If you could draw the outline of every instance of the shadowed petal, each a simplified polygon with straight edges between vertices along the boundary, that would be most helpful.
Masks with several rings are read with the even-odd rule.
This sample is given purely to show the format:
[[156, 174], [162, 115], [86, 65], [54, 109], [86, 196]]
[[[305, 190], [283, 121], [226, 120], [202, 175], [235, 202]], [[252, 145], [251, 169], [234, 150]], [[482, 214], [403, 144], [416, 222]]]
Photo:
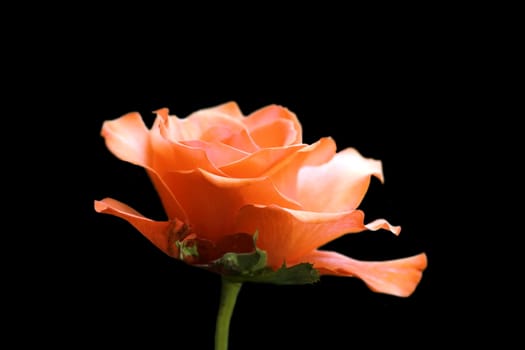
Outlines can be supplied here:
[[382, 166], [380, 161], [373, 159], [364, 158], [354, 148], [347, 148], [334, 156], [329, 162], [319, 165], [305, 166], [300, 169], [298, 176], [298, 188], [297, 192], [298, 200], [308, 210], [316, 211], [333, 212], [350, 210], [355, 209], [359, 206], [366, 193], [370, 183], [370, 178], [372, 175], [383, 181]]
[[275, 206], [261, 206], [247, 205], [240, 210], [235, 227], [235, 232], [245, 232], [249, 233], [258, 232], [257, 246], [268, 252], [268, 264], [274, 268], [280, 267], [284, 261], [292, 261], [313, 250], [345, 234], [359, 232], [366, 230], [363, 220], [365, 215], [360, 210], [338, 213], [321, 213], [287, 209]]
[[232, 134], [228, 137], [221, 140], [221, 142], [235, 148], [243, 151], [249, 153], [255, 152], [261, 148], [255, 143], [248, 131], [244, 129], [237, 133]]
[[261, 149], [243, 158], [222, 167], [219, 169], [229, 176], [238, 178], [255, 177], [261, 176], [266, 171], [283, 161], [286, 158], [303, 148], [307, 146], [303, 144], [293, 145], [293, 146], [273, 148], [267, 148]]
[[147, 168], [146, 169], [149, 177], [153, 184], [162, 204], [168, 218], [170, 219], [174, 219], [176, 218], [186, 222], [187, 218], [186, 212], [179, 202], [175, 197], [172, 191], [167, 184], [164, 179], [159, 176], [154, 170]]
[[155, 221], [145, 217], [127, 205], [112, 198], [106, 198], [100, 201], [94, 201], [94, 208], [99, 213], [110, 214], [122, 218], [131, 224], [158, 248], [167, 254], [168, 254], [168, 233], [171, 223], [167, 221]]
[[414, 292], [422, 277], [422, 274], [427, 265], [427, 256], [423, 253], [409, 257], [399, 259], [384, 261], [361, 261], [352, 259], [336, 252], [316, 250], [302, 257], [299, 262], [308, 262], [313, 263], [314, 267], [319, 270], [321, 274], [330, 275], [354, 277], [358, 277], [364, 281], [370, 289], [377, 292], [394, 295], [402, 297], [408, 297]]
[[200, 237], [215, 241], [218, 237], [238, 232], [234, 230], [234, 222], [240, 208], [251, 203], [266, 205], [274, 204], [286, 207], [298, 209], [299, 204], [290, 200], [279, 192], [269, 178], [256, 178], [238, 179], [219, 176], [199, 169], [194, 171], [170, 173], [166, 175], [166, 181], [173, 190], [174, 195], [187, 214], [188, 222]]
[[[244, 151], [221, 142], [207, 142], [199, 140], [194, 140], [192, 141], [184, 141], [182, 144], [187, 147], [203, 150], [213, 166], [210, 171], [204, 167], [200, 167], [203, 169], [219, 175], [227, 175], [221, 167], [226, 166], [232, 163], [237, 162], [247, 157], [249, 154]], [[195, 165], [194, 169], [199, 167]]]
[[302, 127], [295, 114], [286, 108], [278, 105], [270, 105], [257, 110], [246, 117], [245, 122], [251, 135], [257, 144], [261, 147], [271, 147], [294, 144], [302, 143]]

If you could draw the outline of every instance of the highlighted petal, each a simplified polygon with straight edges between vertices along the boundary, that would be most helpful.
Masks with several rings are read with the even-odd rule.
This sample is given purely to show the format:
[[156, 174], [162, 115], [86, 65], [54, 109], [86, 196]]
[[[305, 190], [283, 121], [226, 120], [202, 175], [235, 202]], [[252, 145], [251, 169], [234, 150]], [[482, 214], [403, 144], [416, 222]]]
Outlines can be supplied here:
[[[175, 116], [169, 116], [169, 111], [166, 107], [157, 111], [157, 119], [154, 125], [158, 125], [162, 135], [167, 141], [172, 142], [193, 141], [198, 140], [210, 143], [223, 143], [244, 152], [253, 152], [259, 148], [248, 133], [246, 126], [243, 123], [244, 117], [235, 103], [228, 103], [217, 107], [199, 110], [184, 119], [180, 119]], [[221, 118], [214, 119], [217, 113]]]
[[377, 219], [365, 225], [368, 230], [375, 231], [382, 229], [390, 231], [396, 235], [398, 235], [401, 231], [401, 227], [392, 225], [386, 220], [384, 219]]
[[298, 176], [298, 187], [297, 194], [299, 202], [308, 210], [317, 211], [331, 212], [352, 210], [357, 208], [367, 192], [370, 182], [370, 178], [372, 175], [383, 181], [382, 166], [381, 161], [362, 157], [354, 148], [347, 148], [334, 156], [329, 162], [319, 165], [305, 166], [300, 169]]
[[315, 143], [307, 146], [294, 153], [286, 159], [284, 159], [273, 167], [263, 174], [263, 176], [269, 176], [280, 191], [290, 198], [297, 200], [297, 182], [298, 174], [301, 168], [308, 165], [315, 165], [325, 163], [333, 157], [336, 151], [336, 146], [334, 140], [331, 138], [327, 137], [321, 139]]
[[[186, 170], [191, 170], [197, 168], [201, 168], [214, 173], [221, 173], [214, 164], [207, 153], [209, 146], [206, 142], [196, 140], [186, 141], [180, 141], [173, 136], [178, 131], [175, 125], [174, 118], [170, 118], [167, 113], [167, 109], [157, 110], [157, 117], [151, 131], [151, 143], [153, 151], [152, 164], [162, 177], [167, 172]], [[233, 156], [229, 153], [224, 156], [225, 158]], [[239, 154], [238, 158], [244, 156], [244, 154]]]
[[219, 142], [233, 134], [238, 133], [245, 128], [243, 121], [242, 114], [230, 114], [232, 111], [232, 104], [225, 106], [221, 106], [203, 109], [194, 112], [185, 118], [181, 119], [174, 116], [170, 116], [173, 122], [169, 124], [174, 128], [170, 132], [175, 141], [195, 140], [200, 140], [212, 142]]
[[268, 255], [268, 265], [274, 268], [280, 267], [284, 262], [293, 261], [313, 250], [331, 241], [348, 233], [354, 233], [366, 230], [363, 222], [364, 216], [363, 212], [359, 210], [341, 213], [321, 213], [287, 209], [276, 206], [259, 206], [249, 205], [242, 208], [239, 214], [235, 228], [235, 232], [258, 232], [257, 246], [266, 251]]
[[97, 212], [100, 213], [110, 214], [121, 218], [127, 221], [140, 232], [158, 248], [167, 254], [168, 254], [168, 233], [172, 224], [167, 221], [155, 221], [145, 217], [127, 205], [111, 198], [106, 198], [100, 201], [94, 201], [94, 207]]
[[302, 257], [297, 263], [302, 262], [309, 262], [324, 275], [333, 275], [340, 276], [357, 277], [363, 280], [371, 290], [376, 292], [394, 295], [402, 297], [408, 297], [414, 292], [422, 277], [422, 274], [427, 265], [427, 256], [423, 253], [406, 258], [384, 261], [375, 261], [371, 262], [355, 260], [336, 252], [316, 250]]
[[140, 166], [144, 166], [148, 163], [149, 153], [149, 132], [139, 113], [133, 112], [111, 121], [105, 121], [102, 126], [101, 135], [104, 137], [106, 145], [111, 152], [120, 159]]
[[[160, 197], [167, 215], [171, 218], [177, 217], [183, 219], [185, 216], [184, 210], [180, 207], [170, 190], [162, 179], [162, 173], [165, 169], [167, 160], [159, 158], [159, 154], [166, 151], [164, 143], [149, 142], [156, 139], [149, 136], [156, 135], [149, 132], [139, 113], [129, 113], [117, 119], [104, 122], [101, 133], [109, 150], [120, 159], [145, 168], [149, 175]], [[160, 167], [152, 167], [156, 161]], [[156, 152], [152, 152], [152, 147], [157, 147]]]

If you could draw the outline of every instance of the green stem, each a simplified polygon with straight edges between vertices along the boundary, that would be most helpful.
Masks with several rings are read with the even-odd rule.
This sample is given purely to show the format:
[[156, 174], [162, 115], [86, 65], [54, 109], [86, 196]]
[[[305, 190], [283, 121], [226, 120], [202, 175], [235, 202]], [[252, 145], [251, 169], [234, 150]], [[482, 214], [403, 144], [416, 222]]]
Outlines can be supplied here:
[[215, 350], [228, 350], [228, 341], [229, 329], [231, 318], [238, 294], [242, 285], [240, 282], [233, 282], [221, 276], [221, 290], [220, 303], [216, 321], [215, 340]]

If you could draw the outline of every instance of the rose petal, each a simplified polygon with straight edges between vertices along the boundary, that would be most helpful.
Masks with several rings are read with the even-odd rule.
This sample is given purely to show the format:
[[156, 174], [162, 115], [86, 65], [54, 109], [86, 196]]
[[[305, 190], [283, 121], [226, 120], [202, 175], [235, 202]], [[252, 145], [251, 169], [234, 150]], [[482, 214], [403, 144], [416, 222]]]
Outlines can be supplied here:
[[264, 148], [236, 161], [221, 167], [220, 170], [229, 176], [238, 178], [257, 177], [261, 176], [262, 174], [271, 170], [275, 166], [279, 166], [285, 159], [306, 146], [303, 144], [299, 144], [285, 147]]
[[258, 146], [263, 148], [272, 147], [277, 147], [285, 145], [296, 144], [297, 137], [294, 122], [287, 120], [276, 120], [271, 123], [261, 126], [249, 133]]
[[166, 110], [159, 110], [153, 127], [151, 133], [151, 139], [152, 147], [154, 151], [152, 155], [154, 159], [155, 168], [162, 174], [174, 171], [189, 170], [200, 168], [218, 174], [224, 174], [218, 167], [246, 156], [246, 152], [239, 150], [219, 142], [208, 142], [201, 140], [197, 140], [177, 141], [172, 135], [176, 126], [170, 126], [173, 122], [173, 118], [169, 118]]
[[286, 209], [276, 206], [265, 206], [247, 205], [240, 210], [235, 227], [235, 232], [259, 233], [258, 237], [257, 246], [268, 252], [268, 265], [276, 269], [286, 261], [292, 261], [313, 250], [345, 234], [359, 232], [366, 230], [363, 220], [365, 215], [359, 210], [337, 213], [327, 213], [309, 212], [298, 210]]
[[221, 175], [226, 175], [226, 173], [220, 168], [231, 163], [236, 162], [248, 156], [248, 153], [239, 149], [235, 148], [223, 143], [212, 143], [199, 140], [194, 140], [192, 141], [183, 141], [179, 146], [185, 146], [189, 148], [198, 149], [204, 151], [212, 166], [211, 167], [207, 166], [203, 167], [199, 166], [194, 166], [193, 168], [184, 170], [189, 170], [199, 168]]
[[[101, 133], [109, 150], [120, 159], [145, 168], [149, 175], [160, 197], [167, 215], [171, 218], [176, 218], [184, 219], [185, 215], [184, 211], [177, 202], [170, 190], [162, 179], [162, 174], [158, 172], [165, 171], [160, 159], [153, 156], [153, 154], [158, 155], [166, 151], [164, 144], [152, 142], [151, 134], [145, 125], [141, 117], [138, 113], [130, 113], [111, 121], [104, 121]], [[153, 166], [157, 161], [158, 169]], [[154, 152], [151, 147], [158, 147]]]
[[228, 137], [221, 140], [221, 142], [244, 152], [251, 153], [255, 152], [261, 148], [255, 143], [248, 131], [243, 129], [237, 133], [232, 134]]
[[167, 216], [170, 219], [174, 219], [176, 218], [185, 222], [187, 221], [187, 215], [184, 209], [175, 197], [172, 191], [163, 179], [152, 169], [146, 168], [148, 174], [150, 179], [151, 180], [160, 199]]
[[306, 210], [331, 212], [351, 210], [357, 208], [367, 192], [370, 182], [370, 178], [373, 174], [383, 182], [382, 165], [380, 161], [373, 159], [364, 158], [354, 148], [348, 148], [336, 154], [329, 162], [324, 164], [311, 166], [305, 166], [301, 168], [298, 174], [298, 189], [297, 194], [299, 202], [303, 204]]
[[105, 198], [100, 201], [94, 201], [94, 207], [97, 212], [113, 215], [122, 218], [131, 224], [159, 249], [168, 254], [168, 233], [171, 223], [167, 221], [155, 221], [145, 217], [134, 209], [121, 202], [111, 198]]
[[336, 151], [336, 146], [334, 140], [328, 137], [326, 138], [322, 138], [315, 143], [307, 146], [294, 153], [292, 157], [285, 158], [260, 176], [269, 176], [280, 191], [288, 197], [297, 200], [297, 178], [299, 170], [304, 166], [324, 163], [333, 157]]
[[230, 101], [214, 106], [216, 107], [206, 108], [208, 109], [203, 109], [200, 111], [215, 111], [215, 112], [230, 116], [232, 118], [241, 120], [245, 118], [244, 115], [236, 102], [232, 101]]
[[319, 270], [321, 274], [328, 275], [355, 277], [362, 279], [370, 289], [377, 292], [389, 294], [402, 297], [408, 297], [414, 292], [422, 277], [422, 274], [427, 265], [427, 256], [423, 253], [409, 257], [399, 259], [384, 261], [362, 261], [356, 260], [335, 252], [317, 250], [302, 257], [299, 262], [308, 262], [313, 263], [313, 267]]
[[150, 155], [149, 140], [149, 132], [139, 113], [133, 112], [113, 120], [104, 122], [100, 133], [104, 137], [107, 148], [116, 156], [120, 159], [137, 165], [144, 166], [148, 161]]
[[302, 127], [295, 114], [286, 108], [278, 105], [270, 105], [257, 110], [246, 117], [245, 122], [251, 135], [257, 144], [262, 147], [270, 147], [302, 143]]
[[196, 111], [186, 117], [181, 119], [176, 116], [168, 116], [168, 109], [164, 108], [157, 111], [158, 115], [165, 119], [168, 117], [169, 122], [165, 124], [167, 128], [167, 133], [172, 141], [202, 140], [204, 141], [217, 142], [234, 134], [238, 133], [246, 127], [243, 123], [244, 118], [242, 114], [233, 112], [233, 106], [230, 104], [225, 106], [221, 105]]
[[[169, 116], [169, 112], [167, 108], [157, 110], [157, 118], [154, 125], [158, 125], [162, 136], [167, 139], [167, 141], [175, 143], [183, 141], [192, 141], [199, 140], [203, 142], [216, 143], [221, 143], [237, 149], [242, 152], [253, 152], [259, 148], [252, 139], [243, 123], [244, 119], [239, 109], [237, 114], [232, 108], [230, 103], [213, 108], [205, 109], [196, 112], [192, 114], [185, 119], [180, 119], [175, 116]], [[205, 115], [210, 112], [212, 116], [218, 113], [222, 116], [220, 120], [208, 120], [209, 116]], [[200, 134], [192, 129], [197, 129], [202, 130]], [[202, 124], [208, 129], [202, 129]], [[225, 112], [232, 113], [231, 116]], [[192, 131], [185, 130], [188, 128]], [[193, 123], [197, 125], [190, 125]]]
[[217, 171], [208, 158], [205, 151], [199, 148], [185, 145], [171, 138], [169, 128], [170, 120], [166, 114], [158, 112], [157, 117], [151, 130], [151, 140], [152, 154], [151, 158], [152, 167], [154, 167], [161, 177], [168, 172], [172, 171], [187, 170], [197, 167], [203, 168], [209, 171]]
[[241, 231], [234, 231], [234, 220], [239, 209], [244, 206], [251, 203], [266, 205], [274, 204], [296, 209], [300, 208], [299, 204], [287, 198], [279, 192], [268, 178], [256, 178], [238, 179], [218, 176], [203, 170], [198, 169], [194, 171], [170, 173], [166, 175], [166, 180], [180, 204], [185, 210], [188, 220], [194, 231], [201, 237], [215, 241], [221, 236]]
[[365, 225], [365, 226], [368, 230], [375, 231], [382, 229], [390, 231], [396, 235], [398, 235], [401, 231], [401, 227], [392, 225], [387, 221], [384, 219], [377, 219], [373, 221]]

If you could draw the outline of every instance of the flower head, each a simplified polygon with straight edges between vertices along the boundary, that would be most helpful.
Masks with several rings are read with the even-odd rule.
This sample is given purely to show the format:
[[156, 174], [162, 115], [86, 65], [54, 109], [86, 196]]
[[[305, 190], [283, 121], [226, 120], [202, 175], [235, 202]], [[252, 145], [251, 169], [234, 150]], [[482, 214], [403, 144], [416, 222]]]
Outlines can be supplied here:
[[109, 150], [120, 159], [142, 167], [148, 172], [165, 210], [167, 220], [159, 221], [149, 219], [127, 205], [114, 199], [107, 198], [94, 202], [96, 212], [115, 215], [129, 222], [163, 252], [190, 264], [211, 269], [220, 273], [230, 273], [241, 266], [240, 275], [251, 269], [265, 269], [277, 271], [284, 266], [288, 268], [309, 264], [322, 275], [350, 276], [361, 278], [373, 291], [401, 296], [411, 295], [419, 283], [427, 263], [425, 253], [388, 261], [360, 261], [332, 251], [324, 251], [319, 248], [345, 234], [383, 229], [399, 234], [400, 228], [381, 218], [365, 224], [363, 211], [358, 208], [368, 189], [372, 175], [383, 181], [382, 163], [378, 160], [363, 157], [355, 148], [348, 148], [337, 152], [335, 141], [327, 136], [310, 145], [302, 142], [302, 127], [294, 112], [277, 105], [268, 105], [245, 116], [234, 101], [213, 107], [199, 110], [184, 118], [170, 115], [167, 109], [158, 110], [152, 127], [148, 128], [138, 113], [130, 113], [113, 120], [104, 122], [101, 133]]

